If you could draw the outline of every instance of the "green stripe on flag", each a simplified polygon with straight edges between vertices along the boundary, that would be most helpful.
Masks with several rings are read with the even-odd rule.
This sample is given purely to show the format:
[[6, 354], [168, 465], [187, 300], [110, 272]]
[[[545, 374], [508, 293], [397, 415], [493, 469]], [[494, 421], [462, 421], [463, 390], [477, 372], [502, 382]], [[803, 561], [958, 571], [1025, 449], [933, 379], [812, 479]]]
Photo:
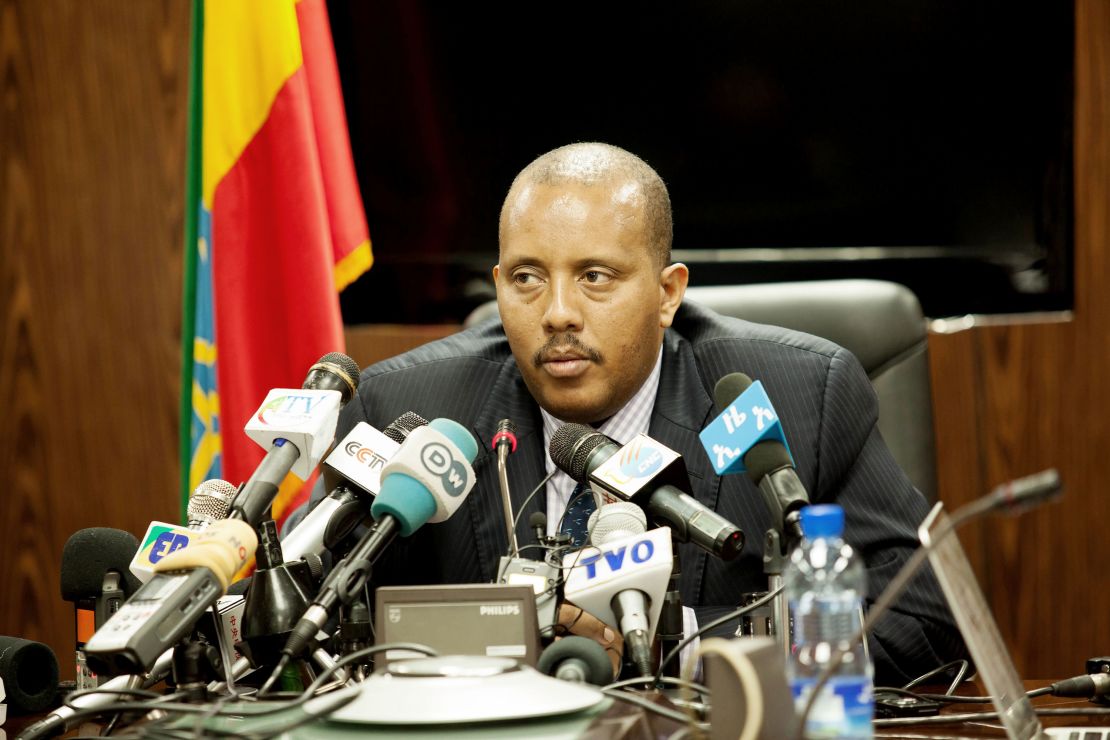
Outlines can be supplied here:
[[180, 468], [181, 490], [180, 517], [183, 524], [187, 521], [186, 510], [190, 494], [189, 485], [191, 449], [192, 395], [194, 359], [193, 355], [196, 306], [196, 273], [198, 226], [200, 198], [202, 130], [202, 81], [204, 14], [204, 0], [194, 0], [193, 9], [189, 87], [189, 119], [188, 123], [185, 198], [184, 270], [182, 312], [182, 374], [179, 429]]

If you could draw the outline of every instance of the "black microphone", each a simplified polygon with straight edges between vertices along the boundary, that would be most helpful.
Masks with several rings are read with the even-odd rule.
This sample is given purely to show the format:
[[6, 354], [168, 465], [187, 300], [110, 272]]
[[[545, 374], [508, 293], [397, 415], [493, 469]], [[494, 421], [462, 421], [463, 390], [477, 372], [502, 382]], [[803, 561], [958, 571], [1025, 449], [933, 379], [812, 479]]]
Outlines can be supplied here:
[[[786, 536], [787, 540], [799, 540], [803, 537], [800, 522], [800, 510], [810, 504], [808, 493], [798, 477], [789, 453], [781, 442], [774, 440], [764, 440], [752, 446], [745, 454], [743, 458], [748, 477], [760, 490], [775, 523]], [[747, 375], [738, 372], [727, 375], [720, 379], [715, 386], [714, 395], [718, 413], [722, 413], [754, 382]]]
[[538, 543], [542, 545], [545, 543], [546, 533], [547, 519], [544, 512], [536, 511], [531, 514], [529, 518], [529, 526], [535, 534]]
[[[607, 436], [584, 425], [571, 423], [559, 428], [552, 437], [549, 451], [552, 461], [573, 479], [603, 489], [613, 495], [640, 505], [657, 521], [669, 527], [679, 542], [692, 542], [706, 551], [727, 561], [735, 559], [743, 547], [744, 535], [738, 527], [681, 490], [678, 485], [688, 486], [688, 477], [681, 457], [645, 435], [640, 435], [623, 448]], [[622, 458], [609, 461], [623, 451]], [[602, 469], [609, 462], [610, 470]]]
[[94, 527], [80, 530], [71, 535], [64, 545], [61, 562], [61, 597], [75, 604], [76, 685], [79, 690], [95, 688], [98, 684], [98, 677], [87, 667], [84, 645], [121, 607], [124, 603], [142, 584], [130, 571], [129, 566], [139, 548], [139, 542], [131, 533], [114, 528]]
[[[302, 455], [302, 451], [285, 437], [279, 435], [233, 502], [228, 518], [242, 520], [257, 527], [264, 518], [278, 492], [281, 483]], [[340, 392], [340, 407], [350, 400], [356, 392], [359, 376], [358, 366], [352, 359], [341, 353], [332, 352], [325, 355], [311, 367], [302, 385], [302, 390], [331, 390]], [[311, 439], [307, 446], [315, 450], [318, 446], [321, 453], [327, 448], [334, 433], [334, 417], [328, 430], [326, 420], [322, 419], [310, 429], [305, 422], [308, 412], [292, 421]], [[321, 446], [314, 438], [318, 435], [326, 435], [328, 441]], [[310, 468], [314, 467], [319, 458], [309, 458]], [[288, 436], [294, 436], [291, 428]], [[309, 449], [304, 454], [308, 457]]]
[[[57, 694], [59, 671], [57, 659], [52, 650], [45, 644], [15, 637], [0, 636], [0, 685], [6, 694], [6, 702], [14, 714], [41, 712], [53, 706]], [[0, 724], [3, 724], [2, 712], [0, 712]]]
[[561, 680], [576, 683], [588, 683], [599, 686], [604, 686], [611, 682], [613, 673], [612, 665], [603, 647], [595, 641], [581, 636], [574, 635], [561, 638], [550, 645], [542, 652], [537, 663], [538, 670]]

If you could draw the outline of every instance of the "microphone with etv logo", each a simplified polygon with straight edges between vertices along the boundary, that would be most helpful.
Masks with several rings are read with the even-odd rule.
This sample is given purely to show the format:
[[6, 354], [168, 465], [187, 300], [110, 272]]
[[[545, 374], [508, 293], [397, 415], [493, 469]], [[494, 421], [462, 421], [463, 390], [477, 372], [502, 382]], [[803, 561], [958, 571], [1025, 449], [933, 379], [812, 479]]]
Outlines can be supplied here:
[[736, 558], [743, 547], [744, 535], [739, 528], [683, 491], [690, 483], [681, 455], [641, 433], [623, 448], [605, 435], [587, 426], [571, 423], [559, 428], [552, 436], [549, 453], [554, 463], [577, 482], [583, 482], [641, 506], [658, 523], [670, 527], [677, 541], [694, 543], [709, 553], [728, 561]]
[[398, 534], [406, 537], [428, 522], [438, 523], [446, 520], [458, 509], [474, 485], [475, 477], [470, 464], [477, 455], [478, 445], [472, 434], [455, 421], [440, 418], [414, 430], [382, 471], [382, 487], [371, 508], [375, 522], [345, 558], [339, 562], [322, 585], [319, 593], [293, 631], [284, 649], [282, 658], [263, 688], [262, 694], [274, 683], [290, 660], [304, 651], [340, 605], [349, 601], [360, 592], [369, 577], [371, 567], [385, 548]]
[[202, 613], [224, 593], [230, 580], [254, 552], [257, 542], [253, 528], [241, 521], [225, 519], [212, 525], [196, 536], [187, 548], [175, 551], [157, 563], [155, 576], [138, 590], [84, 645], [89, 666], [98, 673], [110, 675], [135, 674], [149, 670], [158, 658], [188, 632]]
[[357, 364], [343, 353], [328, 353], [311, 367], [301, 389], [274, 389], [269, 392], [259, 409], [248, 421], [244, 429], [248, 436], [268, 452], [234, 500], [229, 517], [245, 521], [253, 527], [258, 526], [265, 517], [286, 475], [291, 472], [306, 481], [332, 442], [340, 408], [354, 396], [360, 375]]
[[100, 683], [96, 674], [88, 668], [84, 649], [87, 642], [123, 605], [142, 584], [129, 572], [128, 567], [138, 548], [138, 540], [128, 532], [112, 528], [95, 527], [80, 530], [72, 535], [64, 545], [61, 562], [61, 595], [64, 600], [73, 602], [75, 606], [76, 689], [93, 689]]
[[340, 480], [331, 491], [294, 529], [284, 536], [281, 543], [286, 560], [297, 560], [309, 554], [322, 556], [325, 550], [334, 550], [366, 517], [374, 496], [381, 490], [381, 471], [412, 431], [429, 423], [414, 412], [406, 412], [380, 431], [365, 422], [360, 422], [335, 447], [323, 462], [325, 481], [334, 473]]

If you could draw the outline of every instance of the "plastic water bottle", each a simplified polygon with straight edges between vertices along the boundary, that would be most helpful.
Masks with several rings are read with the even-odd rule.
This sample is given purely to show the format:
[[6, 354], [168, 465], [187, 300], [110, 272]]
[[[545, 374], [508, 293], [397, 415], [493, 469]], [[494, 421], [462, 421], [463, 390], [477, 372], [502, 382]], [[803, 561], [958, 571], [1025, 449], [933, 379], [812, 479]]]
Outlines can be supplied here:
[[[859, 559], [843, 539], [844, 511], [838, 505], [820, 505], [803, 508], [800, 519], [805, 540], [793, 551], [784, 579], [793, 625], [793, 648], [787, 671], [797, 711], [801, 712], [818, 677], [834, 652], [847, 645], [847, 640], [860, 628], [862, 599], [866, 591], [865, 573]], [[805, 738], [871, 738], [873, 734], [873, 668], [860, 642], [847, 654], [821, 692], [808, 717], [805, 730]]]

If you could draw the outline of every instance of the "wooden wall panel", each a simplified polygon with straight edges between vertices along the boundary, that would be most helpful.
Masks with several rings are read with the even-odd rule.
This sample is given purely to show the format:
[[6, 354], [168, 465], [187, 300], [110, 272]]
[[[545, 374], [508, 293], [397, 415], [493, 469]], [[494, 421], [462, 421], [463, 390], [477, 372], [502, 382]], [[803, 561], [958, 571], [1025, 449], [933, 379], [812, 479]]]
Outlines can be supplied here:
[[1102, 0], [1079, 0], [1076, 5], [1075, 211], [1075, 309], [1071, 321], [982, 326], [953, 334], [933, 334], [929, 342], [935, 395], [940, 496], [951, 509], [1003, 481], [1050, 466], [1060, 469], [1067, 490], [1062, 501], [1014, 520], [994, 519], [975, 525], [962, 535], [1019, 670], [1029, 677], [1065, 676], [1081, 672], [1085, 658], [1105, 654], [1110, 647], [1110, 581], [1104, 564], [1106, 532], [1110, 519], [1110, 293], [1110, 84], [1110, 4]]
[[65, 539], [79, 528], [100, 524], [141, 533], [152, 518], [177, 519], [177, 443], [183, 183], [190, 3], [173, 0], [136, 3], [106, 0], [4, 0], [0, 5], [0, 63], [3, 107], [0, 122], [0, 312], [0, 401], [4, 408], [0, 447], [0, 632], [46, 641], [59, 654], [63, 675], [72, 677], [72, 612], [60, 601], [58, 563]]

